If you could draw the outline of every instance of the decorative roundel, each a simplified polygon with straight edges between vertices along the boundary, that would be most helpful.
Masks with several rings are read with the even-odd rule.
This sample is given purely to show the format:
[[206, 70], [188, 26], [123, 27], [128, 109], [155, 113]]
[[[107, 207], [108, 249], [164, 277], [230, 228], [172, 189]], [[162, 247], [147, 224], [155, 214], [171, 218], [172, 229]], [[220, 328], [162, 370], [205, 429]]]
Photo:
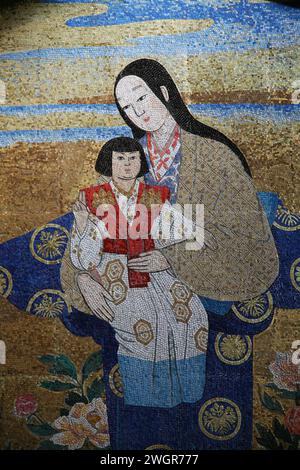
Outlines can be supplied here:
[[111, 370], [109, 374], [109, 383], [110, 387], [114, 394], [118, 396], [119, 397], [123, 397], [123, 388], [121, 376], [119, 370], [119, 364], [117, 363]]
[[37, 260], [43, 263], [48, 265], [61, 263], [64, 252], [68, 242], [69, 236], [67, 229], [59, 224], [50, 223], [42, 227], [37, 228], [32, 235], [30, 243], [30, 250], [33, 257]]
[[172, 450], [172, 448], [164, 444], [155, 444], [150, 446], [146, 448], [144, 449], [146, 450]]
[[278, 228], [285, 231], [295, 231], [300, 229], [300, 214], [293, 213], [285, 207], [282, 205], [278, 205], [276, 216], [275, 220], [273, 224], [274, 225]]
[[51, 289], [46, 289], [37, 292], [33, 295], [29, 301], [27, 306], [26, 311], [34, 315], [39, 317], [50, 318], [55, 318], [61, 315], [64, 311], [71, 312], [71, 307], [67, 305], [67, 304], [64, 298], [64, 294], [60, 291]]
[[1, 266], [0, 267], [0, 296], [7, 298], [10, 294], [12, 289], [13, 284], [12, 277], [9, 271], [5, 268]]
[[247, 361], [251, 355], [252, 349], [252, 345], [251, 340], [249, 336], [234, 335], [230, 335], [222, 333], [218, 333], [215, 340], [215, 351], [220, 361], [226, 364], [231, 365], [239, 365]]
[[237, 302], [233, 305], [232, 309], [235, 315], [241, 320], [245, 322], [254, 324], [259, 323], [265, 320], [272, 314], [273, 310], [273, 300], [272, 296], [269, 291], [254, 298], [246, 300], [242, 302]]
[[241, 413], [239, 407], [232, 401], [226, 398], [216, 397], [218, 398], [213, 398], [205, 402], [200, 409], [198, 417], [199, 426], [203, 434], [211, 439], [220, 441], [233, 439], [239, 432], [241, 425]]
[[293, 287], [297, 290], [300, 291], [300, 258], [297, 258], [292, 264], [292, 265], [290, 269], [290, 276]]

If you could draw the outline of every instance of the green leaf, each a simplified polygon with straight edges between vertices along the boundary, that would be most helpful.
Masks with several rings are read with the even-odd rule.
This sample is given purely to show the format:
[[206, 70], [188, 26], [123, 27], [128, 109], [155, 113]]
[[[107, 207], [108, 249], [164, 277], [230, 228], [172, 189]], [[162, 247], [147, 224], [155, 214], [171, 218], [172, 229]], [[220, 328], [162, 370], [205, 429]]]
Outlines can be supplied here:
[[63, 409], [60, 409], [60, 416], [68, 416], [69, 414], [69, 410], [65, 408], [61, 408]]
[[257, 442], [261, 445], [267, 449], [272, 450], [276, 450], [280, 448], [275, 437], [271, 431], [265, 426], [257, 422], [256, 427], [260, 437], [257, 438]]
[[295, 391], [290, 391], [285, 389], [281, 389], [276, 385], [273, 383], [268, 383], [264, 386], [270, 388], [278, 392], [280, 398], [284, 398], [294, 400], [296, 400], [297, 396], [297, 392]]
[[105, 387], [103, 381], [100, 379], [96, 378], [88, 388], [87, 392], [87, 396], [90, 403], [94, 398], [100, 398], [103, 393], [105, 389]]
[[39, 424], [33, 424], [27, 423], [27, 427], [29, 430], [29, 431], [38, 436], [51, 436], [58, 432], [52, 426], [47, 423]]
[[66, 450], [67, 448], [67, 446], [61, 446], [57, 444], [54, 444], [52, 441], [48, 440], [44, 440], [46, 441], [42, 441], [37, 449], [40, 450]]
[[75, 388], [77, 386], [72, 383], [68, 383], [55, 380], [56, 381], [42, 381], [39, 385], [40, 387], [53, 391], [57, 392], [70, 390]]
[[292, 442], [293, 442], [290, 434], [288, 430], [278, 419], [277, 417], [274, 417], [273, 422], [273, 427], [274, 433], [277, 438], [282, 440], [285, 442], [292, 444]]
[[92, 372], [96, 372], [102, 369], [103, 363], [102, 358], [102, 354], [101, 350], [98, 350], [91, 354], [87, 359], [83, 366], [82, 371], [82, 377], [84, 382]]
[[66, 406], [67, 405], [71, 407], [76, 403], [88, 403], [88, 402], [87, 398], [83, 396], [78, 393], [74, 392], [70, 392], [66, 398], [65, 399]]
[[284, 414], [284, 411], [280, 402], [276, 399], [270, 396], [270, 395], [265, 392], [264, 392], [261, 397], [261, 400], [264, 406], [271, 411], [277, 412], [279, 413]]
[[47, 355], [39, 356], [39, 360], [44, 364], [49, 366], [48, 369], [49, 373], [57, 375], [63, 375], [71, 377], [76, 380], [77, 378], [77, 372], [76, 367], [72, 361], [68, 357], [64, 355], [55, 355], [49, 354]]

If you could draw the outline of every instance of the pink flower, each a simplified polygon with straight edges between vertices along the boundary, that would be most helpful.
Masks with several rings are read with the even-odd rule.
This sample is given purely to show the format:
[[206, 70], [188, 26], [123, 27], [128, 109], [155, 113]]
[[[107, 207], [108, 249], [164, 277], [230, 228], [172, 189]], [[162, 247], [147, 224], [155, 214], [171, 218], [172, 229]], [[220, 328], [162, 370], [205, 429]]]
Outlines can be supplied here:
[[292, 353], [276, 353], [275, 363], [270, 364], [269, 369], [273, 375], [273, 379], [274, 383], [278, 388], [287, 390], [292, 391], [297, 391], [297, 384], [300, 384], [300, 369], [298, 365], [293, 364], [292, 359]]
[[15, 400], [14, 408], [14, 412], [16, 416], [20, 418], [23, 417], [27, 417], [31, 415], [37, 411], [38, 405], [37, 401], [34, 396], [30, 394], [26, 394], [19, 397]]
[[300, 406], [296, 406], [298, 407], [291, 408], [288, 410], [285, 416], [285, 425], [291, 434], [298, 435], [300, 436]]

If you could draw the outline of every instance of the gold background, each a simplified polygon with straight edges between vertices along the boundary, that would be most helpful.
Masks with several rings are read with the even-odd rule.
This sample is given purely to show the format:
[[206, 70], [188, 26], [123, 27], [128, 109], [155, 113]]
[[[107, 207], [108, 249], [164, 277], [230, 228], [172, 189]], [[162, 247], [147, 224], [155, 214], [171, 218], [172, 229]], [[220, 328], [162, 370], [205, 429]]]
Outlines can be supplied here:
[[[0, 242], [22, 234], [67, 212], [79, 189], [95, 182], [94, 162], [102, 142], [79, 140], [75, 142], [17, 143], [0, 149]], [[7, 365], [0, 365], [0, 448], [9, 440], [14, 448], [32, 449], [37, 445], [39, 439], [24, 430], [24, 424], [12, 414], [14, 399], [23, 394], [32, 393], [38, 396], [39, 405], [45, 419], [53, 421], [63, 404], [63, 395], [38, 388], [37, 383], [45, 377], [45, 367], [37, 360], [37, 356], [46, 353], [65, 353], [80, 367], [84, 358], [98, 347], [92, 340], [71, 335], [59, 321], [29, 317], [1, 298], [0, 303], [0, 339], [5, 341], [7, 348]], [[290, 103], [293, 80], [300, 76], [299, 47], [284, 47], [279, 49], [253, 50], [236, 53], [226, 52], [187, 57], [156, 56], [174, 78], [187, 103], [211, 102], [220, 103]], [[121, 25], [117, 27], [69, 28], [64, 24], [68, 18], [105, 11], [107, 5], [93, 4], [42, 4], [33, 2], [11, 7], [2, 12], [0, 35], [1, 52], [33, 50], [39, 48], [52, 48], [97, 45], [123, 45], [128, 39], [147, 35], [178, 34], [210, 27], [212, 20], [169, 20]], [[64, 59], [58, 53], [56, 58], [48, 62], [29, 58], [22, 61], [2, 60], [1, 77], [7, 87], [7, 98], [5, 105], [17, 105], [77, 103], [112, 103], [112, 93], [115, 77], [122, 67], [134, 59], [121, 57], [82, 58]], [[278, 192], [290, 210], [300, 211], [300, 163], [297, 155], [299, 148], [299, 122], [264, 122], [254, 119], [245, 123], [233, 118], [221, 120], [198, 115], [200, 120], [216, 127], [237, 143], [245, 155], [252, 171], [257, 190]], [[259, 385], [270, 381], [270, 376], [267, 367], [274, 359], [275, 351], [289, 351], [292, 341], [300, 338], [299, 311], [277, 310], [271, 328], [254, 339], [254, 421], [270, 424], [273, 415], [262, 408], [257, 394]], [[82, 128], [123, 125], [121, 118], [117, 115], [76, 112], [70, 113], [58, 112], [44, 115], [10, 116], [0, 115], [0, 127], [5, 130]], [[254, 438], [253, 447], [259, 447]]]

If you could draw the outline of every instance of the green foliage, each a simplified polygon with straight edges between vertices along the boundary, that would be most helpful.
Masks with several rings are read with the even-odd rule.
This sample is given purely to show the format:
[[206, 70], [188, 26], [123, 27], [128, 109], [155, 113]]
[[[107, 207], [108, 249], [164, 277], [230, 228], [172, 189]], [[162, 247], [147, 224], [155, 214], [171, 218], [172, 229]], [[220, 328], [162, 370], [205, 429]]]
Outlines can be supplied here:
[[71, 391], [67, 396], [65, 399], [65, 404], [71, 407], [76, 403], [88, 403], [88, 399], [84, 396], [79, 394], [79, 393]]
[[35, 424], [29, 423], [27, 422], [26, 424], [29, 431], [38, 436], [51, 436], [57, 432], [52, 426], [47, 423], [39, 424]]
[[291, 444], [294, 442], [293, 441], [289, 432], [287, 428], [281, 423], [277, 417], [274, 417], [273, 422], [273, 428], [275, 436], [279, 439], [282, 440], [287, 443]]
[[82, 380], [85, 381], [91, 373], [100, 371], [103, 366], [102, 354], [100, 350], [91, 354], [87, 359], [83, 366], [82, 371]]
[[280, 414], [284, 414], [284, 411], [282, 406], [280, 402], [275, 398], [271, 397], [268, 393], [264, 392], [263, 392], [261, 396], [261, 401], [262, 403], [268, 410], [280, 413]]
[[77, 372], [76, 368], [74, 364], [67, 356], [63, 355], [57, 355], [49, 354], [47, 355], [39, 356], [39, 361], [48, 366], [48, 372], [55, 375], [61, 375], [73, 378], [75, 380], [77, 380]]
[[100, 379], [96, 378], [88, 388], [87, 393], [88, 400], [91, 402], [94, 398], [97, 398], [101, 396], [105, 389], [103, 381]]
[[259, 434], [259, 437], [257, 438], [257, 442], [266, 449], [271, 450], [277, 450], [282, 449], [282, 447], [277, 441], [272, 431], [265, 426], [257, 422], [256, 427], [256, 428]]
[[77, 386], [72, 383], [63, 382], [56, 380], [54, 381], [43, 381], [40, 383], [40, 387], [56, 392], [67, 391], [76, 388], [76, 387]]

